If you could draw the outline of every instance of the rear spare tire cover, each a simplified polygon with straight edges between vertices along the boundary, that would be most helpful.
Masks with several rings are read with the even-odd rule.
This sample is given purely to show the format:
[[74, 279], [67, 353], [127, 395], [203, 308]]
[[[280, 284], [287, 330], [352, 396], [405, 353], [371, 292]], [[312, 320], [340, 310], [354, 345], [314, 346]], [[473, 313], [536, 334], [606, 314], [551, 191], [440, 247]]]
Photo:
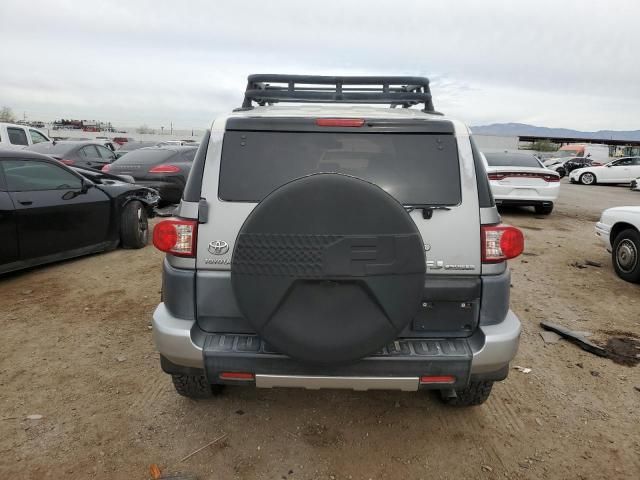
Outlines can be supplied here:
[[336, 364], [352, 362], [373, 353], [396, 338], [418, 310], [424, 286], [425, 260], [422, 238], [414, 222], [401, 204], [378, 186], [354, 177], [338, 174], [315, 174], [292, 181], [278, 188], [258, 204], [243, 224], [235, 244], [231, 268], [232, 285], [239, 308], [260, 336], [279, 351], [301, 361], [318, 364]]

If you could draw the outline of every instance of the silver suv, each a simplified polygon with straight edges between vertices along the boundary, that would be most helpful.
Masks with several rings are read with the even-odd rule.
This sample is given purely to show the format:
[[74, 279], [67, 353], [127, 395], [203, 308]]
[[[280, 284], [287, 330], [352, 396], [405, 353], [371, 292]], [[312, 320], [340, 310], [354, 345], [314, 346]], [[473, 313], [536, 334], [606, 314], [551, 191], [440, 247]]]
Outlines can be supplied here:
[[248, 80], [243, 106], [214, 121], [198, 150], [176, 217], [159, 222], [154, 229], [154, 245], [165, 252], [162, 301], [153, 314], [153, 331], [163, 370], [172, 376], [177, 393], [194, 398], [211, 397], [226, 384], [274, 387], [423, 390], [439, 390], [444, 401], [454, 405], [478, 405], [488, 398], [493, 382], [505, 379], [518, 346], [521, 324], [509, 307], [510, 274], [505, 261], [522, 253], [524, 241], [520, 230], [500, 223], [481, 158], [467, 127], [434, 111], [428, 79], [420, 77], [337, 77], [277, 75], [251, 75]]

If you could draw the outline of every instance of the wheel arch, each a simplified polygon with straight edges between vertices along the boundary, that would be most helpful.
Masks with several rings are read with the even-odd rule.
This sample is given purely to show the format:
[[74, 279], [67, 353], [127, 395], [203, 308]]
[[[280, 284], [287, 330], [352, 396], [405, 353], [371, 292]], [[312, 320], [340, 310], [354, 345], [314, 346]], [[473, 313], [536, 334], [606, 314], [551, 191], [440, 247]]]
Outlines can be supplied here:
[[632, 229], [638, 231], [637, 227], [629, 223], [625, 222], [616, 222], [612, 227], [610, 233], [610, 243], [612, 247], [615, 240], [618, 235], [623, 231], [628, 229]]

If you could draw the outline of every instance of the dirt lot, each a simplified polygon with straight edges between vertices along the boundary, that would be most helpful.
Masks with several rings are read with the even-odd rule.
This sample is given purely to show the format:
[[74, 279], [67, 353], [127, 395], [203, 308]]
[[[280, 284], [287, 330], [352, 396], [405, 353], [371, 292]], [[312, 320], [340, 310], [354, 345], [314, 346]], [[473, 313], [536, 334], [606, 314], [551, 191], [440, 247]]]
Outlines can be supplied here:
[[[524, 332], [516, 364], [533, 369], [528, 375], [513, 369], [506, 382], [498, 384], [486, 405], [468, 410], [443, 407], [433, 394], [416, 393], [228, 389], [223, 397], [198, 403], [175, 395], [168, 376], [161, 373], [151, 337], [150, 316], [159, 299], [161, 255], [150, 248], [139, 251], [117, 251], [0, 278], [0, 479], [149, 479], [149, 464], [156, 463], [166, 472], [189, 472], [201, 479], [460, 479], [464, 478], [597, 479], [640, 478], [640, 367], [625, 367], [582, 351], [569, 343], [545, 344], [540, 336], [539, 320], [551, 320], [575, 329], [593, 331], [596, 339], [606, 339], [605, 331], [616, 330], [640, 334], [639, 287], [619, 280], [613, 272], [608, 255], [594, 237], [593, 224], [602, 209], [613, 205], [638, 204], [639, 194], [620, 187], [583, 187], [564, 184], [561, 200], [550, 218], [542, 218], [520, 209], [503, 212], [505, 221], [521, 227], [527, 236], [526, 254], [513, 262], [512, 306], [523, 321]], [[181, 459], [224, 433], [228, 437], [181, 463]], [[604, 265], [580, 269], [569, 265], [588, 259]], [[28, 420], [28, 415], [43, 415], [40, 420]]]

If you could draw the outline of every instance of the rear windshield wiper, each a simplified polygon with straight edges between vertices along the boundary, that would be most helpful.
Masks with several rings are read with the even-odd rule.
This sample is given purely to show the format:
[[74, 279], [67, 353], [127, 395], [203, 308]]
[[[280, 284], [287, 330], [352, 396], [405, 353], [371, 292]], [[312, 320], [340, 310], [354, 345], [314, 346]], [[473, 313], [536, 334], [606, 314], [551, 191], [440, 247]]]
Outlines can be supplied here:
[[405, 205], [404, 208], [409, 213], [415, 210], [422, 210], [422, 215], [424, 219], [431, 219], [433, 214], [433, 210], [443, 210], [448, 211], [452, 209], [446, 206], [438, 205], [421, 205], [417, 206]]

